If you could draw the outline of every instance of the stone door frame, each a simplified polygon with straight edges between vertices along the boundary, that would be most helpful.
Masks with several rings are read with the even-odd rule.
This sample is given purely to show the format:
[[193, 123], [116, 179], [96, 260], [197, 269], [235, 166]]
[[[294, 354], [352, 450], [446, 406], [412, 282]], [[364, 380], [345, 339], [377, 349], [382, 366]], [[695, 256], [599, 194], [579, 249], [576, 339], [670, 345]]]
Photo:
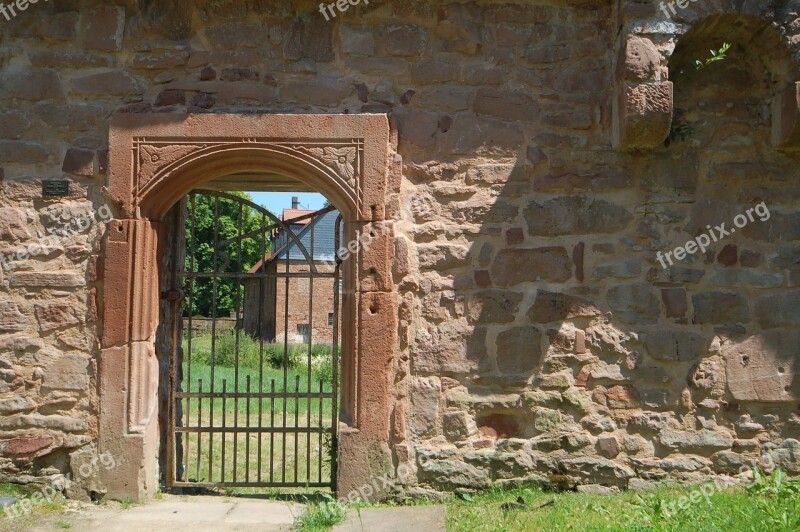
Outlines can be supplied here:
[[338, 489], [341, 494], [367, 483], [377, 471], [384, 472], [389, 455], [390, 407], [390, 368], [398, 337], [396, 295], [391, 274], [394, 246], [393, 225], [385, 218], [390, 191], [390, 130], [387, 115], [121, 114], [112, 117], [109, 138], [109, 173], [106, 194], [115, 207], [116, 218], [108, 225], [102, 250], [102, 337], [98, 363], [100, 404], [98, 435], [100, 452], [112, 453], [118, 466], [102, 475], [109, 497], [141, 501], [153, 496], [159, 487], [158, 364], [155, 353], [155, 334], [159, 318], [161, 217], [188, 192], [207, 181], [242, 172], [278, 174], [296, 179], [325, 195], [342, 214], [345, 224], [344, 243], [359, 242], [344, 275], [341, 398], [338, 450]]

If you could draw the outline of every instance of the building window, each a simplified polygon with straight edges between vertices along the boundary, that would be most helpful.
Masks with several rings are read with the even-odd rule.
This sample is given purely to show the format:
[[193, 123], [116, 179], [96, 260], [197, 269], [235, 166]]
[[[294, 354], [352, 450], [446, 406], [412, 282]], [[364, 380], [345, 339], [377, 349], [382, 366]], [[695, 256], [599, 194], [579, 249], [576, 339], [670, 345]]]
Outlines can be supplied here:
[[300, 343], [306, 343], [309, 338], [309, 324], [297, 324], [297, 336]]
[[333, 326], [334, 322], [334, 313], [329, 313], [328, 316], [328, 326], [331, 327]]

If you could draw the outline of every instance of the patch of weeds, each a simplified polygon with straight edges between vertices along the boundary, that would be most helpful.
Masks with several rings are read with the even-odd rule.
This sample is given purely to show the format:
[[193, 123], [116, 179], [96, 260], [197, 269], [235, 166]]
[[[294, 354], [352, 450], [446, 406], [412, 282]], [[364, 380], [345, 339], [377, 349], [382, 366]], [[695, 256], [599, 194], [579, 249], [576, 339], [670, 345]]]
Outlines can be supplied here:
[[307, 503], [306, 511], [297, 518], [296, 525], [297, 530], [306, 532], [319, 531], [324, 531], [345, 520], [346, 510], [346, 506], [330, 495], [325, 495], [324, 500], [320, 502]]
[[67, 530], [71, 529], [73, 525], [71, 523], [64, 521], [60, 521], [56, 523], [57, 527], [62, 529]]
[[774, 470], [769, 476], [758, 468], [754, 468], [754, 482], [747, 488], [748, 492], [757, 495], [764, 496], [787, 497], [800, 494], [800, 479], [790, 479], [783, 470], [779, 469]]
[[127, 510], [131, 508], [133, 504], [131, 498], [129, 497], [124, 497], [119, 501], [122, 509]]

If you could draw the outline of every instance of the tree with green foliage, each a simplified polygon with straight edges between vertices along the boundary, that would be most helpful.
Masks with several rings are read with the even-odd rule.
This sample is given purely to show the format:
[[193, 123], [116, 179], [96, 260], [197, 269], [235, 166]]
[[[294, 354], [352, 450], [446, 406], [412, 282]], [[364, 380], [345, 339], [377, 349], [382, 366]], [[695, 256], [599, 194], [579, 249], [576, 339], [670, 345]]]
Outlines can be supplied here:
[[[271, 225], [271, 220], [262, 213], [246, 204], [226, 198], [200, 194], [189, 196], [186, 220], [186, 272], [218, 272], [232, 273], [247, 272], [270, 251], [269, 235], [258, 229]], [[187, 312], [191, 311], [194, 316], [211, 317], [216, 308], [216, 317], [227, 316], [243, 304], [243, 285], [234, 278], [219, 278], [215, 280], [200, 278], [186, 284], [192, 290], [191, 309], [188, 309], [189, 300], [187, 291]], [[237, 192], [229, 194], [252, 202], [252, 197], [244, 193]], [[240, 239], [238, 235], [247, 235], [252, 232], [256, 233]], [[215, 242], [218, 251], [215, 255]]]

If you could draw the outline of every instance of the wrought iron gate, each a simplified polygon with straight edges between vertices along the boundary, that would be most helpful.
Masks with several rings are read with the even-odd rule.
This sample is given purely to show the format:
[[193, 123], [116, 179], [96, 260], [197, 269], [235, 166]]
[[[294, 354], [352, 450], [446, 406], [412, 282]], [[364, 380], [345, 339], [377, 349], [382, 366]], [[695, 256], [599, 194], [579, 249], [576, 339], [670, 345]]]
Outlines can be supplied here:
[[290, 220], [281, 220], [263, 208], [236, 194], [212, 191], [194, 191], [187, 199], [186, 228], [186, 264], [178, 274], [184, 293], [172, 303], [183, 308], [183, 333], [176, 333], [169, 371], [170, 389], [169, 426], [166, 475], [168, 487], [226, 487], [247, 488], [270, 487], [331, 487], [335, 484], [338, 399], [341, 263], [335, 251], [340, 248], [341, 216], [331, 207]]

